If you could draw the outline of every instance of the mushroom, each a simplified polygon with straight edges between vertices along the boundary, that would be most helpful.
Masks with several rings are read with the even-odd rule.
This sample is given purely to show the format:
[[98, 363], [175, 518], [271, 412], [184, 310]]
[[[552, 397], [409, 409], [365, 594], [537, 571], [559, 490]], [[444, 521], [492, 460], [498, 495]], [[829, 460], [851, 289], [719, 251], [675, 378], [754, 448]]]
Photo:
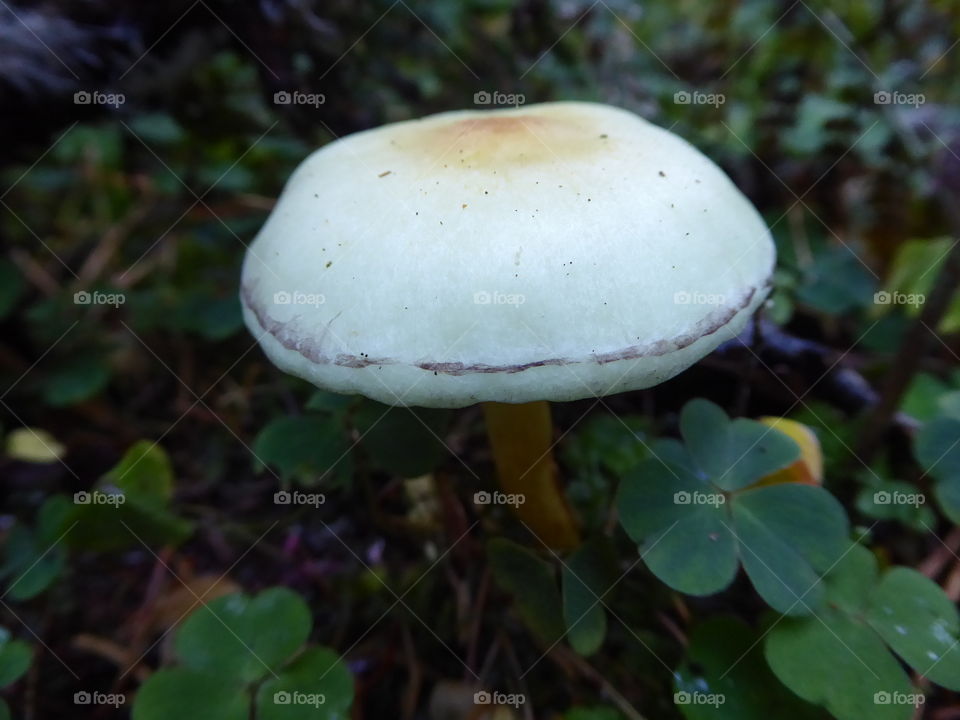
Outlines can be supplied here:
[[324, 146], [299, 165], [247, 253], [242, 272], [242, 301], [245, 321], [274, 365], [329, 391], [360, 394], [390, 405], [456, 408], [482, 402], [502, 490], [527, 495], [519, 515], [547, 546], [563, 549], [577, 544], [578, 527], [563, 494], [559, 492], [548, 401], [565, 401], [650, 387], [668, 380], [738, 333], [766, 296], [776, 255], [770, 233], [758, 213], [720, 168], [683, 139], [627, 111], [600, 103], [559, 102], [496, 110], [448, 112], [353, 134]]

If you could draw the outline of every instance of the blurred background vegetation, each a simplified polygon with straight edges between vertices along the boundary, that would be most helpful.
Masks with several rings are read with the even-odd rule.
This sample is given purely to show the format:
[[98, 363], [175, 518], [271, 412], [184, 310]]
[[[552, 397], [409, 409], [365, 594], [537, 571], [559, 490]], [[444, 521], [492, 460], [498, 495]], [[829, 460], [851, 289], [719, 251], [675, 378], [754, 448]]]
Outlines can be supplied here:
[[[960, 9], [950, 0], [671, 2], [504, 0], [311, 3], [295, 0], [169, 2], [143, 7], [99, 1], [6, 5], [0, 11], [0, 126], [6, 139], [0, 152], [0, 403], [6, 451], [2, 461], [5, 582], [23, 577], [2, 596], [3, 625], [36, 650], [26, 676], [4, 693], [21, 718], [107, 717], [104, 708], [74, 706], [73, 693], [97, 689], [131, 694], [170, 651], [152, 643], [191, 605], [174, 573], [196, 590], [225, 575], [231, 590], [289, 586], [306, 599], [315, 619], [311, 639], [337, 649], [357, 679], [353, 717], [456, 718], [474, 674], [533, 699], [518, 716], [608, 720], [630, 707], [650, 718], [678, 717], [671, 670], [684, 661], [688, 627], [699, 617], [725, 612], [753, 622], [761, 609], [745, 584], [705, 601], [677, 596], [640, 567], [623, 580], [604, 649], [588, 661], [560, 648], [546, 658], [491, 577], [476, 519], [490, 532], [529, 541], [508, 515], [476, 513], [468, 498], [488, 484], [493, 471], [478, 410], [419, 413], [424, 423], [362, 399], [331, 397], [273, 369], [242, 326], [237, 291], [242, 255], [292, 170], [312, 149], [350, 132], [443, 110], [472, 108], [478, 91], [521, 94], [526, 103], [575, 98], [619, 104], [683, 136], [721, 165], [768, 219], [781, 257], [767, 320], [820, 348], [813, 355], [767, 364], [731, 347], [657, 389], [556, 407], [560, 455], [573, 499], [590, 530], [607, 528], [615, 479], [646, 456], [636, 439], [674, 432], [678, 408], [690, 397], [707, 396], [737, 414], [787, 415], [817, 428], [826, 458], [828, 485], [896, 562], [919, 566], [958, 541], [930, 507], [882, 518], [858, 498], [877, 485], [918, 480], [899, 434], [866, 467], [852, 457], [862, 408], [818, 381], [832, 362], [879, 388], [917, 307], [876, 302], [875, 292], [928, 293], [959, 233], [939, 197], [960, 198]], [[943, 398], [960, 388], [960, 301], [956, 297], [931, 334], [898, 418], [904, 431], [939, 414]], [[127, 478], [124, 523], [66, 500], [109, 479], [124, 462], [140, 464]], [[294, 488], [327, 494], [320, 509], [274, 505], [273, 493]], [[923, 710], [928, 718], [960, 717], [960, 700], [944, 691]], [[76, 92], [123, 94], [117, 106], [75, 103]], [[277, 92], [322, 94], [316, 106], [276, 103]], [[117, 296], [113, 304], [85, 304], [82, 293]], [[78, 524], [61, 543], [62, 515]]]

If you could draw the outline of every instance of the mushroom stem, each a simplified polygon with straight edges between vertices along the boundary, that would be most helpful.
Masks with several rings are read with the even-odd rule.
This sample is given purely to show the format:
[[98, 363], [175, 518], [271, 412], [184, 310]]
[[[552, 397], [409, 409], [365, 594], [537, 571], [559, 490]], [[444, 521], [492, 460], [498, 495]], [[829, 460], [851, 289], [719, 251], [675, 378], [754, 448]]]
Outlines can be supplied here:
[[549, 403], [544, 401], [521, 404], [510, 404], [494, 402], [482, 403], [501, 489], [508, 494], [523, 494], [523, 502], [512, 506], [521, 520], [545, 544], [553, 549], [569, 549], [579, 545], [579, 531], [574, 515], [559, 481], [557, 466], [553, 454], [553, 435]]

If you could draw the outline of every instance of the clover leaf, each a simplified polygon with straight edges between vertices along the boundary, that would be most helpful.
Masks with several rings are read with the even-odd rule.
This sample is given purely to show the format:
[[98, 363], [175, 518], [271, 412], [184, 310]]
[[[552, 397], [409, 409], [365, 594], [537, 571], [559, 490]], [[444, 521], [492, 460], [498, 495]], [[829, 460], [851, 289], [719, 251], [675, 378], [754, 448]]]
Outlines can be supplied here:
[[159, 720], [178, 716], [211, 718], [215, 720], [286, 720], [308, 716], [317, 720], [345, 720], [354, 697], [352, 676], [332, 650], [320, 647], [303, 648], [312, 624], [309, 610], [302, 598], [286, 588], [271, 588], [254, 597], [238, 594], [223, 596], [194, 611], [177, 633], [175, 645], [182, 666], [158, 670], [140, 689], [133, 710], [133, 720]]
[[766, 720], [770, 718], [789, 718], [793, 720], [811, 720], [823, 718], [822, 711], [798, 698], [776, 679], [764, 660], [759, 634], [737, 620], [727, 617], [717, 617], [696, 625], [691, 633], [685, 659], [675, 672], [675, 704], [687, 720]]
[[823, 488], [804, 484], [756, 485], [761, 478], [797, 460], [800, 450], [791, 439], [773, 429], [751, 420], [730, 421], [719, 407], [699, 399], [686, 405], [681, 417], [681, 430], [687, 446], [662, 442], [655, 447], [657, 457], [644, 461], [624, 478], [618, 493], [619, 520], [628, 534], [640, 547], [641, 555], [652, 572], [670, 587], [691, 595], [710, 595], [724, 589], [733, 581], [740, 563], [763, 599], [773, 608], [785, 614], [807, 614], [823, 599], [819, 578], [848, 546], [849, 523], [841, 505]]
[[839, 720], [861, 720], [864, 716], [881, 720], [908, 720], [923, 699], [890, 649], [915, 670], [937, 683], [952, 689], [960, 688], [960, 622], [956, 608], [937, 585], [911, 568], [893, 568], [880, 576], [875, 558], [868, 549], [854, 545], [823, 579], [827, 600], [812, 617], [783, 619], [773, 624], [765, 643], [765, 655], [774, 674], [800, 697], [824, 707]]

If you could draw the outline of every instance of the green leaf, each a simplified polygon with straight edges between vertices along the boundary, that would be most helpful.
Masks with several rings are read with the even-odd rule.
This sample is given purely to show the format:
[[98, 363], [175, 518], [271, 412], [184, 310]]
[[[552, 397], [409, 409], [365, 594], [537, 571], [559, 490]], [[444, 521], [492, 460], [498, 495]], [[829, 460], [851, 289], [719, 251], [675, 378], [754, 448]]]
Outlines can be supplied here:
[[[884, 290], [890, 294], [898, 293], [904, 296], [928, 296], [954, 242], [953, 238], [943, 237], [930, 239], [917, 239], [899, 243], [890, 267], [889, 276], [884, 284]], [[960, 294], [953, 299], [937, 329], [939, 333], [948, 334], [960, 329]], [[915, 316], [920, 313], [922, 302], [903, 305], [907, 314]], [[881, 307], [887, 310], [889, 305]]]
[[927, 532], [936, 522], [935, 514], [927, 504], [925, 496], [919, 492], [918, 488], [910, 483], [893, 481], [884, 481], [864, 488], [857, 494], [856, 505], [857, 509], [868, 517], [879, 520], [894, 520], [920, 532]]
[[850, 551], [824, 578], [827, 602], [811, 617], [782, 619], [774, 624], [767, 635], [765, 653], [773, 673], [800, 697], [824, 707], [839, 720], [861, 720], [865, 718], [884, 720], [909, 720], [913, 712], [914, 689], [902, 667], [887, 649], [881, 638], [864, 617], [869, 594], [877, 582], [876, 560], [868, 550], [860, 546], [852, 546]]
[[843, 247], [838, 247], [829, 251], [819, 253], [815, 258], [814, 264], [807, 274], [797, 294], [798, 300], [810, 307], [831, 314], [841, 314], [857, 308], [864, 308], [871, 305], [876, 284], [875, 280], [868, 270], [850, 249]]
[[616, 416], [609, 413], [588, 417], [564, 445], [564, 456], [566, 463], [582, 473], [590, 475], [599, 473], [601, 467], [618, 477], [634, 467], [649, 455], [644, 443], [649, 421], [645, 418], [638, 416]]
[[[696, 626], [690, 636], [688, 649], [683, 663], [675, 673], [677, 694], [674, 699], [681, 713], [689, 720], [765, 720], [771, 718], [789, 718], [793, 720], [812, 720], [823, 717], [823, 713], [793, 694], [779, 682], [769, 669], [763, 656], [758, 634], [739, 621], [726, 617], [718, 617]], [[697, 698], [700, 702], [682, 702], [691, 699], [694, 694], [722, 698], [722, 702], [709, 703], [710, 697]]]
[[321, 390], [316, 390], [306, 402], [304, 406], [306, 410], [325, 412], [333, 414], [342, 414], [358, 401], [357, 395], [347, 395]]
[[81, 356], [53, 371], [46, 378], [43, 388], [43, 397], [48, 404], [56, 407], [75, 405], [88, 399], [102, 391], [109, 381], [111, 372], [109, 367], [103, 359], [95, 356]]
[[132, 720], [170, 720], [174, 718], [202, 718], [206, 720], [248, 720], [250, 713], [250, 696], [239, 681], [219, 674], [205, 673], [182, 668], [159, 669], [139, 689], [132, 709]]
[[285, 588], [279, 587], [266, 590], [254, 597], [238, 593], [218, 598], [195, 610], [182, 626], [176, 638], [177, 652], [185, 666], [194, 670], [211, 673], [252, 682], [279, 671], [283, 663], [304, 644], [309, 634], [312, 622], [309, 610], [299, 595]]
[[569, 642], [579, 654], [586, 656], [598, 651], [603, 642], [607, 628], [607, 619], [603, 603], [611, 603], [611, 598], [608, 592], [617, 579], [617, 563], [614, 549], [607, 538], [599, 537], [585, 542], [567, 558], [562, 573], [562, 589], [563, 611]]
[[807, 613], [819, 602], [822, 592], [816, 579], [848, 546], [848, 524], [842, 506], [823, 488], [799, 484], [785, 484], [750, 488], [727, 496], [686, 468], [651, 459], [624, 478], [619, 491], [618, 508], [621, 525], [640, 547], [641, 556], [654, 574], [672, 588], [691, 595], [709, 595], [724, 589], [733, 581], [740, 560], [762, 598], [780, 612]]
[[118, 464], [105, 474], [102, 479], [103, 483], [115, 486], [128, 494], [134, 494], [144, 501], [154, 500], [162, 504], [170, 499], [173, 491], [174, 477], [172, 466], [169, 457], [162, 447], [156, 443], [142, 439], [129, 448]]
[[32, 648], [25, 642], [10, 639], [9, 632], [4, 628], [0, 628], [0, 688], [7, 687], [24, 675], [31, 665], [33, 654]]
[[928, 373], [918, 373], [912, 380], [905, 393], [900, 407], [901, 411], [923, 422], [931, 421], [938, 413], [938, 401], [941, 395], [948, 391], [948, 386], [935, 376]]
[[522, 619], [540, 641], [549, 647], [564, 635], [564, 623], [560, 593], [557, 589], [554, 568], [527, 549], [511, 541], [501, 538], [495, 538], [488, 543], [487, 550], [492, 573], [499, 586], [512, 595]]
[[407, 478], [422, 475], [436, 468], [448, 452], [443, 439], [452, 414], [446, 410], [399, 407], [388, 407], [368, 400], [359, 409], [356, 416], [357, 429], [362, 434], [360, 444], [377, 466], [384, 470]]
[[169, 501], [173, 493], [174, 477], [170, 460], [163, 448], [151, 441], [143, 440], [132, 445], [118, 463], [103, 476], [94, 491], [75, 493], [74, 504], [66, 521], [76, 523], [66, 539], [72, 547], [102, 551], [116, 550], [141, 545], [180, 544], [192, 533], [193, 524], [169, 511]]
[[0, 573], [9, 582], [5, 596], [16, 601], [23, 601], [31, 599], [46, 590], [62, 573], [66, 565], [66, 553], [64, 548], [56, 543], [56, 538], [49, 540], [40, 538], [37, 533], [21, 524], [17, 524], [11, 531], [4, 548], [5, 561]]
[[872, 595], [867, 615], [868, 621], [894, 651], [923, 676], [936, 683], [953, 690], [960, 690], [960, 620], [956, 607], [938, 584], [916, 571], [908, 568], [898, 567], [887, 571]]
[[257, 436], [253, 445], [253, 451], [259, 461], [277, 468], [284, 480], [295, 479], [305, 486], [314, 486], [326, 480], [332, 484], [338, 485], [348, 480], [352, 473], [351, 458], [343, 427], [335, 418], [317, 414], [277, 418], [269, 423]]
[[[640, 547], [641, 556], [655, 575], [674, 589], [693, 595], [710, 595], [723, 589], [731, 583], [737, 571], [737, 553], [729, 519], [724, 509], [725, 498], [688, 468], [672, 464], [666, 465], [658, 459], [648, 459], [624, 478], [619, 488], [617, 506], [621, 523], [628, 534]], [[691, 502], [700, 498], [714, 502]]]
[[332, 650], [317, 647], [307, 650], [281, 672], [278, 678], [269, 677], [258, 689], [256, 700], [258, 720], [299, 720], [305, 717], [321, 720], [347, 720], [354, 693], [353, 676]]
[[745, 491], [732, 499], [733, 520], [744, 568], [761, 597], [774, 609], [787, 614], [807, 614], [823, 600], [823, 586], [819, 581], [820, 573], [830, 568], [849, 546], [849, 528], [844, 509], [836, 499], [822, 488], [799, 484], [780, 484]]
[[753, 483], [765, 476], [795, 462], [800, 456], [800, 449], [791, 438], [758, 422], [742, 418], [731, 422], [722, 409], [706, 400], [696, 399], [686, 404], [681, 415], [681, 431], [693, 460], [715, 485], [724, 490], [734, 491]]
[[919, 462], [926, 472], [937, 480], [934, 493], [945, 515], [956, 523], [960, 523], [960, 419], [947, 416], [937, 418], [923, 426], [915, 438], [915, 453]]

